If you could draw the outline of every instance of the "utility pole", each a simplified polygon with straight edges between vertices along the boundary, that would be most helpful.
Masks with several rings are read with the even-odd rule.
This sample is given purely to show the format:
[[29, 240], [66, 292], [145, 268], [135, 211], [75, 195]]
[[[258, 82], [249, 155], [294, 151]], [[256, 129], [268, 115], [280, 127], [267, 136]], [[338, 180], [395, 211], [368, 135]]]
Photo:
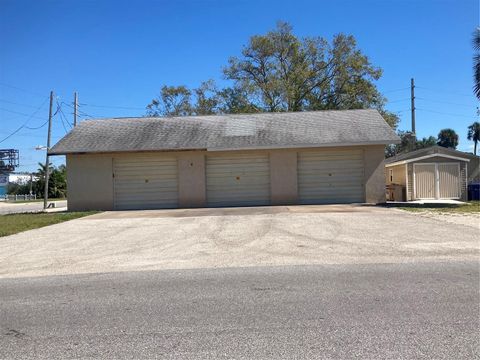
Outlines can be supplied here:
[[48, 204], [48, 193], [49, 171], [49, 151], [51, 143], [51, 131], [52, 123], [53, 101], [53, 97], [54, 95], [52, 90], [50, 93], [49, 119], [48, 122], [48, 130], [47, 141], [46, 156], [45, 177], [44, 198], [44, 209], [47, 209]]
[[33, 173], [30, 173], [30, 185], [29, 183], [30, 187], [29, 192], [30, 197], [32, 196], [33, 192]]
[[412, 130], [413, 136], [416, 137], [415, 114], [415, 96], [414, 91], [415, 87], [414, 82], [414, 78], [411, 78], [411, 114]]
[[74, 119], [73, 124], [75, 128], [77, 124], [77, 113], [78, 103], [78, 99], [77, 92], [75, 92], [74, 95]]

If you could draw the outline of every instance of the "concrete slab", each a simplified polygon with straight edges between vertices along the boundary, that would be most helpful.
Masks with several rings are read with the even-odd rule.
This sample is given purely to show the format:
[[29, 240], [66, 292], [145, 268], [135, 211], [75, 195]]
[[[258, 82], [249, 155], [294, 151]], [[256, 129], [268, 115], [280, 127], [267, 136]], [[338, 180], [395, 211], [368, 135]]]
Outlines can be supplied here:
[[362, 206], [299, 206], [252, 208], [107, 212], [6, 237], [0, 238], [0, 277], [15, 277], [144, 270], [262, 266], [281, 265], [406, 263], [419, 261], [478, 260], [479, 253], [478, 227], [460, 225], [389, 208]]

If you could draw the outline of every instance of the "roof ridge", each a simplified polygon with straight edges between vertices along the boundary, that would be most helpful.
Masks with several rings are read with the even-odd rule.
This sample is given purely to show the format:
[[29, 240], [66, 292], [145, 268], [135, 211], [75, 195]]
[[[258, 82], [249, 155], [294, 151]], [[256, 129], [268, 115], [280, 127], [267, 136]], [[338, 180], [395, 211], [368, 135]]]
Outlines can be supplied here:
[[373, 108], [367, 109], [334, 109], [318, 110], [296, 111], [286, 111], [266, 112], [244, 113], [220, 113], [204, 115], [197, 115], [175, 116], [142, 116], [134, 117], [130, 116], [124, 117], [110, 117], [94, 118], [83, 120], [82, 123], [86, 122], [102, 120], [116, 120], [139, 119], [180, 119], [184, 120], [186, 119], [212, 117], [210, 118], [219, 117], [252, 116], [263, 115], [267, 115], [294, 114], [298, 113], [302, 114], [317, 113], [340, 112], [349, 112], [372, 111], [379, 111]]

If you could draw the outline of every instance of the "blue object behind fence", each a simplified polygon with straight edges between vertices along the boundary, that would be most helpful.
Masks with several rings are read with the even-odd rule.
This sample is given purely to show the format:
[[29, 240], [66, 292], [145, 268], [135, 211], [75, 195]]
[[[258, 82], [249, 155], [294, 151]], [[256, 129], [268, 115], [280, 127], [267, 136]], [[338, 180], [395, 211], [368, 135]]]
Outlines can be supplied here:
[[480, 183], [472, 183], [468, 185], [468, 200], [480, 200]]

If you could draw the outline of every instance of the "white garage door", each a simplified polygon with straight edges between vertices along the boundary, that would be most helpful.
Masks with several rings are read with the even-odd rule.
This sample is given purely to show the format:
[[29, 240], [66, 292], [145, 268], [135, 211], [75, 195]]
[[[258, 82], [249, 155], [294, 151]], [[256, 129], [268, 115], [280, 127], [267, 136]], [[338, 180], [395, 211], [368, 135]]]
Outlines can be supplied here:
[[270, 182], [269, 161], [268, 154], [242, 154], [234, 155], [231, 154], [227, 155], [211, 155], [206, 157], [206, 172], [207, 202], [208, 206], [231, 206], [268, 205], [270, 202]]
[[461, 194], [460, 193], [460, 163], [442, 163], [438, 165], [439, 187], [439, 198], [444, 199], [459, 199]]
[[415, 199], [433, 199], [437, 197], [436, 190], [436, 168], [435, 164], [414, 164], [415, 188]]
[[115, 209], [121, 210], [134, 209], [142, 209], [173, 208], [178, 207], [178, 180], [177, 159], [170, 157], [157, 156], [131, 156], [118, 158], [114, 158], [114, 197]]
[[461, 195], [460, 186], [461, 182], [460, 175], [460, 163], [416, 163], [414, 166], [415, 188], [415, 199], [459, 199]]
[[305, 204], [334, 203], [345, 203], [364, 202], [364, 175], [363, 150], [316, 150], [300, 152], [298, 156], [298, 193], [300, 203]]

